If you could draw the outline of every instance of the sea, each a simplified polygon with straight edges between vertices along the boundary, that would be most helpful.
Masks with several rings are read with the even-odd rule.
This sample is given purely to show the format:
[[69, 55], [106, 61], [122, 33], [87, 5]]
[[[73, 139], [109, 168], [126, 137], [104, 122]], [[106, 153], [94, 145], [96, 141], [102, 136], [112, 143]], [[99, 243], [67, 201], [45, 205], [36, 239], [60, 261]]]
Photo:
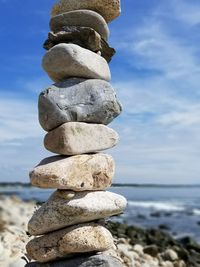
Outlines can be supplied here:
[[[200, 243], [200, 185], [185, 185], [177, 186], [170, 185], [166, 186], [160, 185], [115, 185], [108, 190], [124, 196], [128, 199], [128, 204], [127, 208], [123, 214], [112, 218], [112, 220], [126, 223], [130, 225], [136, 225], [145, 228], [159, 228], [170, 233], [176, 238], [181, 238], [186, 236], [190, 236]], [[0, 184], [0, 195], [7, 195], [9, 196], [14, 195], [26, 200], [35, 200], [39, 202], [43, 202], [47, 200], [50, 195], [52, 194], [53, 190], [38, 189], [30, 186], [31, 185], [15, 184]]]

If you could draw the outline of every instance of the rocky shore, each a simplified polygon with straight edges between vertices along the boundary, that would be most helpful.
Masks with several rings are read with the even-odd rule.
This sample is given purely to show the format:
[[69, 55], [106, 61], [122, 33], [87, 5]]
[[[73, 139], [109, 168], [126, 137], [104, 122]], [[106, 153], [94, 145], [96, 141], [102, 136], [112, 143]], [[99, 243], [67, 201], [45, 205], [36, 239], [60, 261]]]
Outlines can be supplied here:
[[[115, 257], [120, 257], [123, 262], [123, 265], [129, 267], [152, 267], [156, 266], [167, 267], [200, 267], [200, 245], [190, 238], [186, 237], [179, 240], [176, 240], [167, 233], [156, 229], [143, 229], [136, 226], [113, 222], [108, 222], [100, 221], [99, 223], [103, 224], [110, 230], [114, 237], [117, 248], [118, 255]], [[0, 266], [5, 267], [24, 267], [29, 261], [25, 251], [25, 245], [29, 238], [29, 234], [26, 228], [28, 220], [31, 218], [32, 213], [38, 209], [40, 205], [33, 201], [25, 202], [15, 197], [0, 196]], [[90, 265], [92, 261], [95, 265], [95, 260], [98, 256], [91, 255]], [[43, 264], [40, 266], [48, 267], [55, 266], [54, 263]], [[82, 256], [83, 266], [91, 266], [87, 264], [88, 257], [84, 262], [84, 258]], [[98, 254], [102, 261], [106, 258], [106, 254]], [[65, 266], [65, 261], [60, 261], [56, 266]], [[72, 266], [76, 266], [76, 258], [71, 261]], [[27, 265], [36, 267], [31, 262]], [[112, 266], [116, 266], [115, 261]]]

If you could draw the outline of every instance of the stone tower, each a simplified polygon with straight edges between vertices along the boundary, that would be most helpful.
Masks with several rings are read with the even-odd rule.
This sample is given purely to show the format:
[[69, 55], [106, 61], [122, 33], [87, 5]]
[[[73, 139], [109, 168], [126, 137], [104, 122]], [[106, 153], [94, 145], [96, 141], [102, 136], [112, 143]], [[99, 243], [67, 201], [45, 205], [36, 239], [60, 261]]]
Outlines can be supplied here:
[[58, 155], [44, 159], [29, 173], [32, 185], [41, 188], [57, 189], [50, 197], [34, 214], [28, 224], [28, 231], [33, 237], [26, 246], [29, 258], [35, 261], [27, 266], [44, 266], [49, 267], [74, 266], [78, 267], [95, 266], [119, 267], [123, 266], [115, 251], [115, 245], [111, 234], [104, 225], [105, 218], [122, 213], [126, 206], [126, 199], [122, 196], [106, 191], [111, 185], [115, 170], [115, 163], [111, 156], [101, 152], [114, 146], [118, 143], [118, 134], [112, 129], [106, 126], [121, 113], [122, 108], [110, 83], [111, 77], [108, 63], [116, 51], [108, 45], [109, 32], [108, 23], [115, 19], [120, 13], [120, 0], [61, 0], [54, 5], [51, 14], [49, 38], [44, 42], [44, 47], [47, 51], [41, 64], [49, 76], [55, 83], [40, 93], [38, 106], [39, 110], [39, 121], [42, 127], [47, 133], [44, 139], [44, 145], [46, 149]]

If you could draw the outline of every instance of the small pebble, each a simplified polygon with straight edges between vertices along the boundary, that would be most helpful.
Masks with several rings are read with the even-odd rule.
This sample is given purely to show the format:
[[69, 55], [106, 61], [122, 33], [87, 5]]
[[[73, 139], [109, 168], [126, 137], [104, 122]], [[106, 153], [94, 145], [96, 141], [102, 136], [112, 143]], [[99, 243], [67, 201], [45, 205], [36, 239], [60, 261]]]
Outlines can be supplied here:
[[150, 245], [145, 247], [144, 247], [143, 251], [145, 251], [143, 252], [152, 256], [152, 257], [156, 257], [158, 254], [158, 247], [155, 245]]
[[143, 252], [143, 247], [141, 245], [137, 244], [135, 246], [134, 244], [133, 250], [137, 252], [141, 255], [145, 254]]
[[174, 267], [187, 267], [184, 261], [181, 260], [179, 261], [174, 262]]
[[163, 267], [174, 267], [173, 263], [169, 261], [164, 261], [166, 262], [162, 262], [161, 265]]
[[161, 255], [164, 260], [169, 261], [173, 261], [171, 262], [178, 260], [178, 256], [176, 252], [171, 249], [166, 250], [164, 253], [161, 254]]
[[67, 200], [70, 199], [74, 198], [75, 194], [73, 191], [69, 191], [67, 192], [64, 190], [58, 190], [59, 196], [62, 198]]

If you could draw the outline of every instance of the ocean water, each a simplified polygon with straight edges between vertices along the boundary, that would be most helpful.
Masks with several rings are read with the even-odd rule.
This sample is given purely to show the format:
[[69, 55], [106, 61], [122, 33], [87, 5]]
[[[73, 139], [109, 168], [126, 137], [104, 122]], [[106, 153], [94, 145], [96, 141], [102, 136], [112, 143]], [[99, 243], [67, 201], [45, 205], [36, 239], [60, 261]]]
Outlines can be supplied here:
[[[121, 216], [111, 218], [115, 220], [148, 228], [161, 228], [169, 232], [177, 238], [185, 236], [191, 236], [200, 243], [200, 186], [115, 186], [108, 190], [120, 194], [126, 197], [128, 201], [128, 205], [126, 211]], [[16, 195], [25, 200], [29, 200], [34, 199], [38, 201], [46, 201], [50, 195], [54, 191], [50, 190], [44, 190], [26, 186], [6, 185], [8, 186], [0, 186], [0, 194], [11, 195]]]

